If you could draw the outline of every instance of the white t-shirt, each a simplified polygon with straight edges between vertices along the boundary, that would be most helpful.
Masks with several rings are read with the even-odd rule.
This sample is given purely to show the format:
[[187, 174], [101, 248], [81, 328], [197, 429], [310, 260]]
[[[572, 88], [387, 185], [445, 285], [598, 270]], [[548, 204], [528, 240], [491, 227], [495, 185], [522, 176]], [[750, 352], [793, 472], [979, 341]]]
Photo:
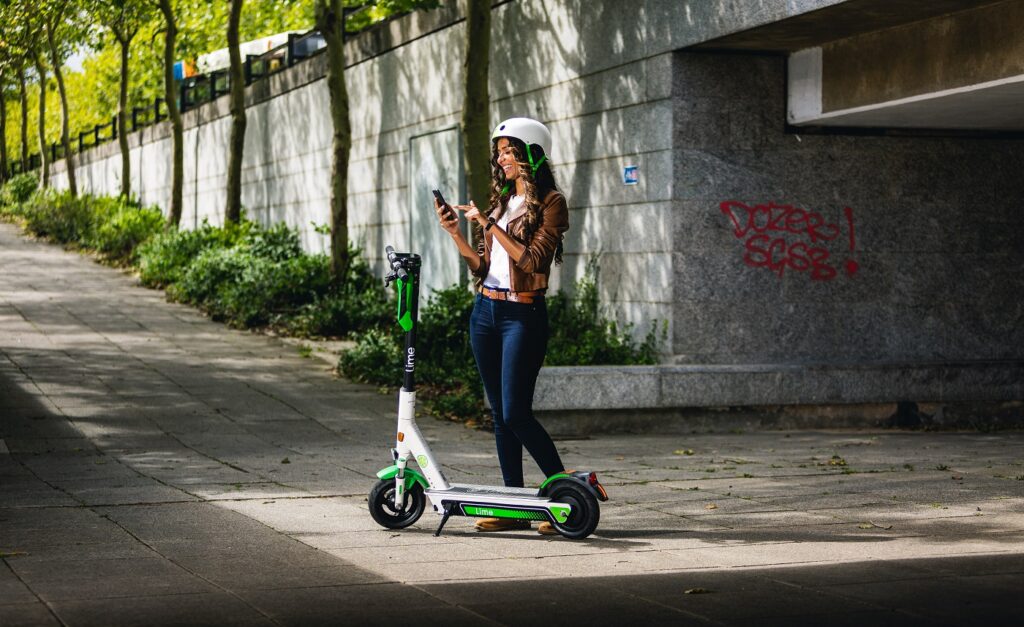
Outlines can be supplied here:
[[[496, 237], [492, 237], [489, 272], [483, 283], [485, 287], [511, 290], [510, 273], [510, 260], [507, 252]], [[524, 196], [516, 195], [509, 200], [506, 209], [501, 218], [497, 221], [496, 226], [506, 230], [509, 222], [509, 218], [522, 204], [525, 200]]]

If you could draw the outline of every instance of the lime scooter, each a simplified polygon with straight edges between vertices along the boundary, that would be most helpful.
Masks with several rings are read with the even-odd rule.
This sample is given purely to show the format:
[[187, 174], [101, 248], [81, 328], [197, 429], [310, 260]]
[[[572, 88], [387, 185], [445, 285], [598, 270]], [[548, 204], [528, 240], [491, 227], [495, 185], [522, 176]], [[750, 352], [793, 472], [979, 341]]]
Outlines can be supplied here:
[[[415, 346], [421, 260], [417, 254], [397, 253], [388, 245], [386, 251], [391, 270], [384, 282], [396, 282], [398, 295], [398, 323], [406, 334], [404, 361], [404, 382], [399, 394], [397, 442], [391, 452], [395, 463], [377, 473], [379, 481], [369, 493], [369, 510], [376, 523], [390, 529], [402, 529], [415, 523], [424, 512], [427, 498], [441, 519], [434, 536], [439, 536], [450, 516], [491, 517], [535, 521], [549, 521], [562, 536], [572, 539], [584, 539], [595, 530], [599, 521], [599, 501], [607, 501], [607, 493], [593, 472], [560, 473], [548, 478], [536, 489], [457, 484], [449, 483], [417, 426], [415, 419]], [[409, 467], [409, 460], [415, 460], [419, 471]]]

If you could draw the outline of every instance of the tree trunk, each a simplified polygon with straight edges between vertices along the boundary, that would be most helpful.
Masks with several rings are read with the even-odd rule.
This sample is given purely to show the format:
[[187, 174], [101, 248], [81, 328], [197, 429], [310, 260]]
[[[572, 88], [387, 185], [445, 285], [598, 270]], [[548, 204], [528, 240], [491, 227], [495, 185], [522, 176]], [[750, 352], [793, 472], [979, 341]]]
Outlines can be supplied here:
[[77, 196], [76, 173], [70, 141], [68, 102], [62, 72], [53, 35], [53, 27], [48, 22], [45, 27], [51, 62], [57, 83], [61, 106], [61, 143], [64, 151], [69, 191], [73, 198]]
[[20, 129], [20, 150], [21, 168], [22, 172], [27, 171], [28, 161], [28, 100], [26, 82], [24, 68], [19, 66], [18, 71], [18, 75], [20, 90], [20, 106], [21, 110]]
[[0, 185], [7, 181], [9, 168], [8, 159], [8, 152], [6, 140], [6, 124], [7, 120], [6, 111], [6, 100], [2, 88], [0, 88]]
[[326, 44], [327, 64], [326, 78], [330, 101], [330, 115], [333, 127], [331, 153], [332, 157], [330, 206], [331, 212], [331, 271], [333, 280], [337, 283], [344, 282], [349, 264], [347, 212], [347, 178], [351, 144], [351, 129], [349, 117], [349, 104], [345, 81], [345, 69], [343, 0], [316, 0], [316, 26], [323, 36]]
[[128, 139], [127, 114], [130, 46], [132, 38], [123, 32], [116, 34], [120, 45], [121, 60], [120, 69], [120, 83], [117, 118], [119, 148], [121, 155], [121, 180], [120, 195], [124, 198], [129, 198], [131, 194], [131, 177], [130, 151]]
[[34, 61], [38, 76], [40, 89], [39, 98], [38, 136], [40, 156], [40, 169], [41, 173], [39, 183], [39, 188], [42, 189], [49, 186], [49, 162], [48, 147], [46, 144], [45, 127], [46, 105], [46, 69], [44, 63], [39, 57], [37, 53], [33, 53]]
[[[481, 208], [488, 206], [491, 186], [491, 163], [488, 74], [491, 21], [491, 0], [468, 0], [467, 7], [465, 49], [464, 101], [462, 115], [464, 164], [469, 196]], [[474, 238], [478, 237], [478, 229], [472, 229]]]
[[232, 121], [229, 142], [227, 185], [227, 198], [225, 214], [225, 223], [239, 223], [241, 216], [241, 177], [246, 125], [245, 98], [245, 82], [239, 48], [239, 23], [243, 0], [231, 0], [227, 37], [230, 61], [230, 110]]
[[182, 214], [183, 158], [183, 134], [181, 117], [176, 101], [174, 76], [173, 71], [175, 59], [175, 42], [177, 31], [171, 0], [159, 0], [159, 5], [166, 21], [164, 59], [164, 75], [165, 97], [168, 113], [172, 126], [173, 153], [171, 206], [169, 211], [168, 222], [170, 226], [178, 227]]

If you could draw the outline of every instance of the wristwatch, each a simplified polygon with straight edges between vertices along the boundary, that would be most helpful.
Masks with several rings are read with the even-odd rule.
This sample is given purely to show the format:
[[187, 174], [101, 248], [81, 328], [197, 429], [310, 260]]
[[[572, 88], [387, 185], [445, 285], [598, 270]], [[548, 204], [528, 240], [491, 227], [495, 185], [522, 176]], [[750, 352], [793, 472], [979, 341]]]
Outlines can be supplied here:
[[488, 217], [488, 222], [486, 226], [484, 227], [484, 231], [486, 231], [493, 227], [496, 223], [495, 219], [492, 217]]

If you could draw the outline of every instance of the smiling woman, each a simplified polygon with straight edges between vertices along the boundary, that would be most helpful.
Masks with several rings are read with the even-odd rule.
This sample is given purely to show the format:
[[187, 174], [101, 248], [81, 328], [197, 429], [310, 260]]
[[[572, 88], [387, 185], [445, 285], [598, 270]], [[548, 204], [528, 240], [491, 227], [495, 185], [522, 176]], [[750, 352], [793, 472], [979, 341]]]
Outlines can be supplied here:
[[[458, 218], [441, 199], [434, 200], [439, 222], [449, 234], [477, 280], [478, 291], [468, 329], [474, 357], [492, 409], [496, 444], [504, 482], [507, 487], [524, 487], [522, 460], [524, 446], [547, 477], [564, 472], [564, 467], [549, 434], [533, 415], [532, 405], [537, 376], [544, 361], [549, 336], [548, 315], [545, 299], [551, 265], [561, 261], [562, 235], [568, 228], [568, 211], [564, 196], [558, 191], [547, 155], [551, 146], [551, 134], [543, 123], [527, 118], [511, 118], [498, 125], [492, 133], [492, 189], [489, 209], [482, 213], [474, 203], [457, 207], [478, 228], [479, 245], [475, 250], [458, 228]], [[530, 527], [528, 521], [497, 517], [480, 519], [477, 530], [497, 531]], [[550, 523], [541, 523], [540, 533], [555, 534]]]

